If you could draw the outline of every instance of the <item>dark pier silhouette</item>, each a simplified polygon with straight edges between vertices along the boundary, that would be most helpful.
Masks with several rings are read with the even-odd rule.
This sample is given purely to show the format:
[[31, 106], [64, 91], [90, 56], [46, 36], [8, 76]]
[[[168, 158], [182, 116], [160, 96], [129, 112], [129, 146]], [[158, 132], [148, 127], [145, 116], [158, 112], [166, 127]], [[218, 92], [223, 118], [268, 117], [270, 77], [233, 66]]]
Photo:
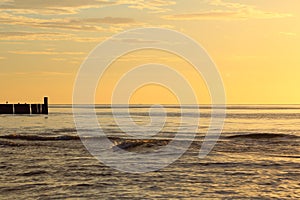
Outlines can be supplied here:
[[15, 104], [14, 107], [14, 114], [30, 114], [30, 105], [28, 104]]
[[44, 104], [5, 104], [0, 104], [0, 114], [43, 114], [48, 115], [48, 97], [44, 97]]
[[13, 114], [14, 106], [13, 104], [0, 104], [0, 114]]

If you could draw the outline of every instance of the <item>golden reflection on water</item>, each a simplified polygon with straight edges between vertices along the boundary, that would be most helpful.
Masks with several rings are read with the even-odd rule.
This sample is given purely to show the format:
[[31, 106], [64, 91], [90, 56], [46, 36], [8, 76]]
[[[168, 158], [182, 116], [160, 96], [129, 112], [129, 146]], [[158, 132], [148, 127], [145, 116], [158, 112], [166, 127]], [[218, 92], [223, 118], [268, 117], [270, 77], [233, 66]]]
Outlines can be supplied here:
[[[300, 138], [300, 110], [268, 109], [228, 109], [226, 123], [220, 139], [212, 152], [204, 159], [199, 159], [198, 154], [209, 123], [209, 109], [202, 109], [201, 116], [197, 138], [188, 151], [178, 160], [169, 166], [156, 172], [141, 174], [130, 174], [114, 170], [106, 166], [90, 155], [79, 140], [34, 140], [35, 136], [44, 137], [69, 136], [75, 136], [76, 132], [72, 118], [72, 114], [69, 108], [51, 108], [49, 118], [25, 116], [0, 116], [0, 172], [1, 176], [0, 191], [0, 199], [12, 198], [23, 199], [49, 198], [118, 199], [153, 199], [157, 198], [172, 199], [180, 198], [195, 199], [268, 199], [272, 198], [283, 199], [298, 199], [300, 192], [299, 180], [300, 174]], [[114, 138], [121, 135], [106, 107], [96, 111], [107, 134]], [[178, 129], [178, 108], [169, 108], [170, 115], [161, 135], [156, 138], [172, 138], [172, 133]], [[157, 142], [153, 140], [135, 146], [129, 151], [140, 152], [145, 152], [164, 144], [163, 139]], [[135, 119], [145, 123], [150, 117], [146, 114], [148, 109], [138, 108], [133, 110]], [[13, 139], [3, 138], [4, 135], [12, 136], [13, 134], [17, 135]], [[186, 109], [185, 112], [193, 112], [193, 109]], [[18, 138], [18, 134], [22, 136]]]

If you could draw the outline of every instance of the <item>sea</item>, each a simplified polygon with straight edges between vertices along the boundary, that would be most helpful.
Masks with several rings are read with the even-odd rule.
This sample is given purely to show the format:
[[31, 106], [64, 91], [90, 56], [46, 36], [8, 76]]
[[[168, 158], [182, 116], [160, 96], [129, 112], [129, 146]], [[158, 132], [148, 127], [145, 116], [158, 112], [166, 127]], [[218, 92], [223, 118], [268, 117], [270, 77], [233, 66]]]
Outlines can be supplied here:
[[[109, 159], [118, 164], [119, 168], [112, 166], [90, 152], [86, 141], [94, 141], [93, 137], [86, 138], [75, 124], [74, 119], [72, 105], [50, 105], [49, 115], [0, 115], [0, 199], [300, 199], [300, 105], [227, 105], [223, 110], [226, 114], [224, 125], [220, 135], [214, 147], [206, 157], [199, 158], [199, 153], [205, 137], [211, 125], [211, 107], [204, 105], [197, 106], [189, 105], [180, 106], [176, 105], [164, 105], [164, 114], [160, 109], [150, 112], [152, 106], [142, 105], [131, 105], [129, 109], [131, 115], [126, 115], [128, 108], [124, 106], [119, 106], [112, 111], [112, 107], [108, 105], [95, 105], [95, 112], [100, 127], [87, 126], [84, 132], [90, 136], [94, 134], [96, 139], [110, 140], [112, 155]], [[121, 151], [147, 155], [167, 146], [173, 140], [191, 140], [190, 134], [195, 134], [189, 146], [185, 149], [183, 154], [165, 166], [155, 170], [135, 171], [135, 162], [130, 158], [115, 156]], [[127, 132], [120, 128], [113, 113], [117, 113], [125, 119], [129, 117], [137, 126], [145, 126], [144, 136], [151, 132], [151, 136], [143, 138], [135, 138], [136, 128], [128, 126]], [[153, 158], [145, 161], [145, 169], [154, 162]], [[161, 115], [166, 117], [164, 123], [150, 123], [161, 119]], [[191, 126], [196, 126], [196, 132], [185, 131]], [[122, 166], [130, 166], [130, 171], [122, 170]], [[184, 115], [186, 124], [181, 125], [181, 119]], [[104, 135], [97, 137], [101, 130]], [[172, 152], [169, 152], [168, 156], [173, 157]], [[82, 109], [93, 109], [88, 106]], [[174, 136], [179, 133], [179, 139]], [[157, 134], [152, 132], [157, 129]]]

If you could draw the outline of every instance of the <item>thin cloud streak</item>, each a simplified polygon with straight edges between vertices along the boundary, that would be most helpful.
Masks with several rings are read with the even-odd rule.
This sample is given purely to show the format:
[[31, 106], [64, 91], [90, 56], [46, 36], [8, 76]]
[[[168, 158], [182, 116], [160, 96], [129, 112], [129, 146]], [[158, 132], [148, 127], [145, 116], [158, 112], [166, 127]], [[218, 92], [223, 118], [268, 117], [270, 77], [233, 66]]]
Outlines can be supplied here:
[[269, 19], [282, 18], [291, 17], [293, 14], [285, 13], [272, 12], [261, 10], [255, 6], [239, 3], [225, 2], [222, 0], [207, 0], [206, 3], [211, 6], [216, 8], [211, 10], [191, 13], [184, 13], [171, 15], [167, 15], [162, 17], [163, 19], [172, 20], [237, 20], [260, 19]]
[[129, 4], [128, 8], [134, 8], [140, 10], [149, 10], [153, 13], [160, 13], [164, 12], [171, 11], [171, 9], [167, 7], [177, 4], [176, 3], [175, 1], [165, 0], [142, 0], [136, 1], [124, 0], [120, 0], [119, 3], [122, 4]]
[[121, 17], [115, 18], [111, 17], [97, 18], [87, 18], [79, 19], [75, 18], [59, 19], [48, 19], [32, 18], [21, 16], [17, 16], [5, 13], [0, 16], [0, 23], [3, 24], [14, 25], [18, 25], [30, 27], [35, 28], [60, 29], [78, 31], [101, 31], [108, 30], [115, 27], [104, 28], [103, 25], [111, 25], [117, 27], [127, 26], [130, 24], [137, 24], [136, 20], [129, 18], [119, 18]]
[[49, 1], [31, 0], [15, 0], [13, 1], [0, 3], [0, 10], [8, 10], [16, 13], [23, 14], [29, 14], [52, 15], [59, 15], [74, 14], [79, 13], [82, 9], [95, 8], [100, 8], [104, 7], [120, 5], [124, 5], [130, 8], [142, 10], [148, 10], [151, 12], [157, 12], [155, 13], [170, 11], [167, 7], [171, 5], [175, 5], [176, 3], [175, 1], [167, 0], [138, 0], [134, 1], [130, 0], [53, 0]]
[[265, 19], [284, 18], [293, 16], [291, 14], [283, 13], [278, 13], [266, 12], [258, 10], [252, 10], [254, 9], [251, 10], [234, 12], [228, 11], [220, 11], [220, 10], [204, 12], [196, 13], [186, 13], [174, 15], [163, 16], [164, 19], [171, 20], [237, 20], [258, 19]]
[[0, 9], [3, 10], [8, 10], [16, 13], [23, 14], [34, 14], [55, 15], [60, 14], [58, 15], [74, 14], [78, 13], [81, 9], [93, 8], [97, 8], [109, 6], [116, 5], [116, 1], [100, 0], [53, 0], [49, 1], [43, 0], [45, 1], [37, 0], [15, 0], [13, 1], [0, 4]]
[[61, 33], [55, 32], [25, 32], [19, 31], [21, 32], [0, 32], [0, 39], [1, 43], [5, 42], [9, 44], [25, 44], [20, 42], [14, 42], [17, 41], [72, 41], [88, 43], [91, 42], [93, 43], [102, 41], [106, 39], [105, 37], [91, 37], [85, 36], [87, 37], [81, 37], [77, 36], [74, 34]]
[[61, 33], [55, 32], [28, 32], [18, 31], [16, 32], [0, 32], [0, 39], [1, 41], [20, 40], [41, 40], [39, 41], [48, 40], [62, 40], [68, 38], [72, 36], [72, 34]]
[[7, 52], [11, 54], [24, 55], [84, 55], [87, 53], [83, 52], [63, 52], [47, 51], [9, 51]]
[[298, 34], [294, 32], [281, 32], [278, 34], [290, 37], [296, 37]]

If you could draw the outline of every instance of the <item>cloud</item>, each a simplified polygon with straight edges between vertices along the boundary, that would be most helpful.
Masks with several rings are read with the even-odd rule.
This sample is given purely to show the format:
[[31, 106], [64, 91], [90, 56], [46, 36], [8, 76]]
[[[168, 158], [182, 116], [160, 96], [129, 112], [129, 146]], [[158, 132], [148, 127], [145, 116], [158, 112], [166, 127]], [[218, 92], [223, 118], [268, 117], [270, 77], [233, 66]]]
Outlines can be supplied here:
[[25, 44], [21, 42], [15, 42], [18, 41], [66, 41], [87, 42], [98, 42], [102, 41], [106, 39], [105, 37], [96, 37], [82, 36], [78, 36], [74, 34], [63, 33], [57, 32], [29, 32], [18, 31], [14, 32], [0, 32], [0, 39], [1, 43], [6, 42], [10, 44]]
[[[110, 16], [104, 17], [88, 17], [82, 18], [82, 16], [66, 15], [79, 13], [82, 9], [106, 7], [108, 6], [121, 5], [134, 9], [147, 10], [153, 12], [162, 12], [167, 9], [168, 6], [176, 3], [170, 0], [114, 0], [52, 0], [48, 1], [36, 0], [0, 0], [0, 23], [2, 28], [2, 32], [0, 32], [0, 41], [4, 41], [15, 40], [15, 41], [34, 40], [44, 41], [49, 40], [71, 40], [79, 42], [99, 42], [104, 39], [96, 36], [91, 37], [87, 35], [88, 32], [109, 33], [116, 33], [133, 26], [145, 26], [146, 23], [139, 22], [132, 18], [126, 17], [114, 17]], [[84, 35], [79, 35], [81, 31]], [[50, 14], [56, 15], [49, 17]], [[13, 26], [13, 30], [9, 28]]]
[[173, 15], [164, 16], [163, 18], [169, 20], [196, 20], [213, 19], [220, 19], [231, 18], [236, 17], [238, 13], [232, 12], [214, 11], [207, 11], [209, 12], [191, 13], [185, 13]]
[[110, 17], [105, 17], [103, 18], [95, 18], [77, 19], [71, 19], [70, 18], [69, 23], [80, 23], [78, 24], [87, 23], [106, 24], [123, 24], [136, 23], [134, 19], [130, 18]]
[[176, 3], [175, 1], [165, 0], [138, 0], [134, 1], [126, 0], [120, 0], [119, 3], [122, 4], [128, 4], [128, 5], [129, 8], [133, 8], [141, 10], [149, 10], [156, 13], [165, 12], [170, 11], [170, 8], [168, 8], [169, 6], [177, 4]]
[[222, 0], [207, 0], [206, 2], [210, 5], [216, 6], [218, 7], [222, 7], [230, 9], [240, 9], [252, 7], [250, 6], [245, 4], [229, 2], [225, 2]]
[[4, 41], [6, 40], [10, 41], [8, 40], [61, 40], [69, 37], [73, 35], [69, 34], [53, 32], [24, 32], [21, 31], [17, 32], [0, 32], [0, 40]]
[[288, 14], [274, 13], [261, 11], [257, 10], [243, 10], [234, 12], [230, 11], [226, 11], [215, 10], [211, 11], [195, 13], [185, 13], [181, 14], [164, 16], [163, 18], [169, 20], [236, 20], [257, 19], [265, 19], [282, 18], [289, 17], [292, 15]]
[[84, 55], [87, 53], [83, 52], [63, 52], [47, 51], [9, 51], [7, 52], [11, 54], [24, 55]]
[[164, 16], [162, 18], [169, 20], [237, 20], [258, 19], [266, 19], [281, 18], [290, 17], [293, 15], [286, 13], [281, 13], [265, 11], [259, 9], [254, 6], [239, 3], [225, 2], [222, 0], [210, 0], [206, 1], [210, 6], [214, 6], [216, 9], [211, 10], [194, 13], [186, 13]]
[[46, 15], [59, 14], [61, 15], [78, 13], [80, 10], [90, 8], [98, 8], [117, 5], [125, 5], [131, 8], [143, 10], [149, 10], [153, 12], [164, 12], [169, 11], [168, 6], [176, 4], [176, 1], [166, 0], [48, 0], [50, 1], [44, 0], [0, 0], [0, 10], [8, 10], [12, 11], [16, 13], [37, 14], [42, 14]]
[[43, 0], [13, 0], [9, 1], [5, 0], [4, 1], [2, 0], [2, 2], [0, 5], [0, 9], [13, 11], [17, 13], [21, 13], [42, 14], [72, 14], [76, 13], [81, 9], [83, 9], [95, 7], [102, 7], [114, 5], [116, 4], [116, 1], [100, 0], [49, 0], [51, 1]]
[[113, 37], [112, 41], [113, 40], [124, 43], [133, 44], [133, 45], [136, 44], [149, 44], [158, 43], [161, 41], [149, 40], [140, 39], [132, 38], [128, 38], [114, 39]]
[[9, 6], [13, 4], [14, 2], [14, 0], [0, 0], [0, 6]]
[[32, 72], [18, 72], [14, 73], [14, 75], [25, 76], [35, 76], [39, 77], [43, 76], [47, 77], [52, 76], [65, 76], [74, 75], [71, 73], [66, 72], [50, 71], [34, 71]]
[[0, 61], [1, 60], [7, 59], [4, 57], [0, 57]]
[[118, 27], [127, 26], [130, 24], [139, 24], [134, 19], [130, 18], [122, 18], [118, 17], [116, 18], [112, 17], [96, 18], [82, 18], [84, 19], [76, 18], [65, 18], [47, 19], [33, 18], [21, 16], [18, 16], [6, 13], [2, 13], [0, 17], [0, 23], [3, 24], [15, 25], [31, 27], [35, 28], [52, 29], [59, 29], [77, 31], [103, 31], [107, 29], [103, 27], [108, 25], [113, 26], [110, 28]]
[[297, 35], [297, 33], [293, 32], [281, 32], [278, 34], [283, 35], [289, 37], [296, 37]]
[[[78, 64], [82, 63], [85, 59], [85, 58], [84, 54], [83, 56], [76, 56], [68, 57], [61, 55], [57, 55], [57, 56], [52, 58], [51, 60], [55, 62], [66, 63], [74, 64]], [[60, 57], [61, 56], [63, 57]]]
[[4, 73], [0, 73], [0, 76], [9, 77], [7, 76], [17, 77], [15, 76], [26, 77], [30, 77], [28, 76], [35, 77], [41, 77], [46, 78], [50, 76], [58, 77], [69, 76], [73, 76], [74, 74], [70, 72], [66, 72], [52, 71], [33, 71], [29, 72], [25, 71], [17, 71], [19, 72]]

